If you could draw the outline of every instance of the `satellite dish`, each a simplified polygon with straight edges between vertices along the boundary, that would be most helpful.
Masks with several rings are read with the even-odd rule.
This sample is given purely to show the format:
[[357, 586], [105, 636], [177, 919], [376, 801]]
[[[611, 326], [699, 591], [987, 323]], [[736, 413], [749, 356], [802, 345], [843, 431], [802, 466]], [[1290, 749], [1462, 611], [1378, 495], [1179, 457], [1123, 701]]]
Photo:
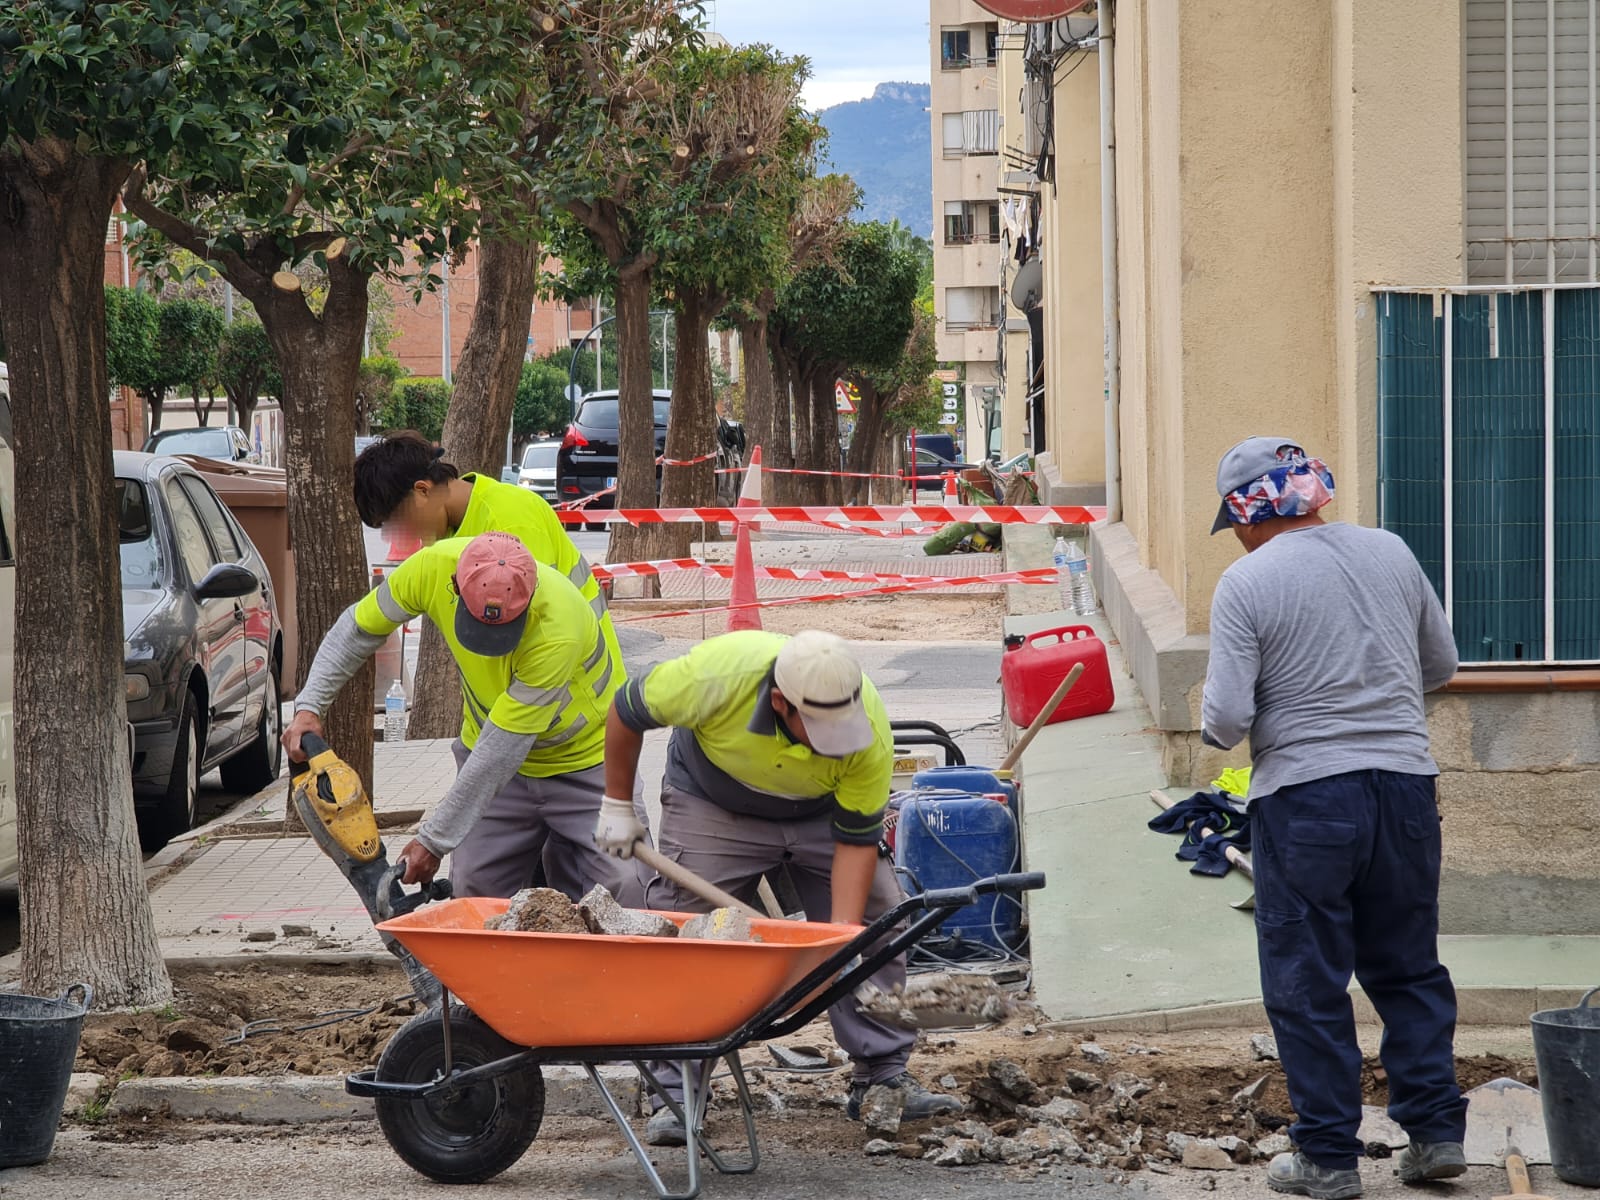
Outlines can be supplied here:
[[1015, 307], [1024, 312], [1031, 310], [1042, 300], [1042, 265], [1038, 255], [1033, 255], [1018, 270], [1010, 292], [1012, 302]]

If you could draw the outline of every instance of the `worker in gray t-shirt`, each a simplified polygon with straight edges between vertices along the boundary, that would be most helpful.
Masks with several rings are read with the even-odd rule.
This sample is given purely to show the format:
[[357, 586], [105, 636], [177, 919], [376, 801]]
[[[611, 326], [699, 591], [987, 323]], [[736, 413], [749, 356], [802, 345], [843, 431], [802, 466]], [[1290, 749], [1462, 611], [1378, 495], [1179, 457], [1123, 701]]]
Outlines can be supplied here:
[[1287, 438], [1255, 437], [1234, 446], [1220, 461], [1217, 483], [1222, 502], [1211, 532], [1230, 527], [1248, 554], [1223, 572], [1212, 602], [1210, 659], [1202, 706], [1202, 739], [1227, 750], [1248, 736], [1254, 758], [1250, 792], [1258, 945], [1264, 1001], [1277, 1041], [1298, 1123], [1288, 1132], [1298, 1149], [1273, 1158], [1267, 1180], [1274, 1191], [1338, 1200], [1360, 1195], [1361, 1058], [1347, 989], [1353, 973], [1385, 1025], [1381, 1056], [1389, 1078], [1389, 1114], [1411, 1137], [1396, 1167], [1404, 1184], [1462, 1175], [1465, 1108], [1454, 1071], [1455, 993], [1437, 952], [1440, 827], [1423, 696], [1451, 678], [1459, 660], [1445, 614], [1419, 564], [1401, 539], [1388, 532], [1323, 521], [1318, 511], [1332, 500], [1334, 481], [1327, 467]]

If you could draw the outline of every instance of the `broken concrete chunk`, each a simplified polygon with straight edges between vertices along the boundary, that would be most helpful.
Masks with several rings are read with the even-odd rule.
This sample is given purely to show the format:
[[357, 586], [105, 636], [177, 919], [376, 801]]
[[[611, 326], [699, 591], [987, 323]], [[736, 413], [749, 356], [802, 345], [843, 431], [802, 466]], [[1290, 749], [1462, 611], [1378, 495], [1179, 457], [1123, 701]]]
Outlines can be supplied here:
[[1216, 1146], [1231, 1157], [1234, 1162], [1243, 1165], [1251, 1163], [1255, 1157], [1254, 1147], [1244, 1140], [1235, 1136], [1227, 1135], [1216, 1138]]
[[1083, 1152], [1076, 1140], [1065, 1129], [1045, 1127], [1033, 1127], [1022, 1131], [1015, 1137], [1018, 1142], [1032, 1149], [1036, 1157], [1058, 1153], [1068, 1160], [1077, 1160]]
[[314, 937], [314, 931], [311, 926], [302, 924], [285, 924], [280, 927], [285, 938], [298, 937]]
[[937, 1152], [932, 1160], [935, 1166], [952, 1167], [975, 1165], [981, 1161], [981, 1149], [977, 1141], [970, 1139], [956, 1139], [945, 1146], [943, 1150]]
[[1403, 1148], [1409, 1144], [1409, 1135], [1389, 1117], [1384, 1109], [1366, 1104], [1362, 1109], [1362, 1120], [1356, 1136], [1364, 1144], [1370, 1147], [1374, 1144], [1394, 1150]]
[[1094, 1042], [1084, 1042], [1079, 1046], [1079, 1051], [1083, 1058], [1095, 1064], [1104, 1064], [1110, 1061], [1110, 1053]]
[[1055, 1097], [1043, 1106], [1020, 1109], [1022, 1115], [1035, 1124], [1064, 1125], [1071, 1121], [1082, 1119], [1085, 1114], [1083, 1106], [1072, 1100], [1062, 1097]]
[[863, 1148], [863, 1152], [868, 1156], [873, 1157], [889, 1156], [898, 1153], [899, 1147], [894, 1143], [881, 1138], [876, 1138], [867, 1142]]
[[657, 914], [624, 908], [603, 885], [595, 885], [578, 903], [577, 912], [589, 932], [603, 935], [675, 938], [679, 933], [677, 924]]
[[1235, 1164], [1232, 1158], [1215, 1144], [1202, 1141], [1194, 1141], [1185, 1147], [1181, 1161], [1182, 1166], [1189, 1169], [1215, 1171], [1232, 1170]]
[[275, 941], [277, 937], [276, 932], [271, 930], [254, 930], [247, 933], [242, 940], [247, 943], [265, 943]]
[[586, 934], [589, 929], [568, 897], [559, 891], [547, 888], [530, 888], [519, 891], [513, 896], [505, 913], [485, 921], [484, 928], [507, 931]]
[[1262, 1138], [1255, 1143], [1255, 1150], [1258, 1155], [1264, 1158], [1270, 1158], [1280, 1153], [1288, 1152], [1293, 1146], [1287, 1134], [1275, 1133]]
[[762, 940], [753, 930], [748, 916], [741, 911], [730, 908], [718, 908], [709, 913], [697, 915], [683, 925], [679, 936], [688, 939], [758, 942]]
[[1260, 1100], [1267, 1089], [1270, 1079], [1270, 1075], [1263, 1075], [1252, 1083], [1241, 1089], [1234, 1094], [1233, 1101], [1237, 1107], [1244, 1108]]
[[1010, 1096], [1020, 1101], [1032, 1101], [1037, 1097], [1039, 1089], [1023, 1067], [1014, 1060], [1002, 1058], [991, 1061], [988, 1067], [989, 1076]]
[[1087, 1093], [1097, 1090], [1101, 1085], [1101, 1080], [1096, 1076], [1090, 1073], [1077, 1070], [1069, 1070], [1066, 1074], [1066, 1084], [1071, 1091], [1078, 1093]]
[[868, 982], [856, 991], [861, 1011], [898, 1027], [915, 1030], [965, 1027], [1004, 1020], [1014, 1009], [1017, 1001], [989, 975], [955, 972], [933, 972], [913, 977], [902, 987], [886, 991]]
[[860, 1108], [861, 1120], [869, 1132], [882, 1135], [892, 1135], [898, 1133], [905, 1104], [905, 1094], [903, 1089], [881, 1085], [875, 1085], [868, 1088], [863, 1097]]
[[1193, 1136], [1177, 1131], [1171, 1131], [1166, 1134], [1165, 1143], [1174, 1156], [1181, 1158], [1188, 1146], [1197, 1140]]
[[1117, 1099], [1137, 1099], [1153, 1091], [1153, 1085], [1147, 1080], [1138, 1077], [1128, 1072], [1118, 1072], [1109, 1078], [1106, 1085], [1110, 1088]]
[[1259, 1034], [1251, 1036], [1250, 1043], [1253, 1059], [1257, 1061], [1279, 1061], [1279, 1054], [1277, 1044], [1274, 1037], [1270, 1035]]

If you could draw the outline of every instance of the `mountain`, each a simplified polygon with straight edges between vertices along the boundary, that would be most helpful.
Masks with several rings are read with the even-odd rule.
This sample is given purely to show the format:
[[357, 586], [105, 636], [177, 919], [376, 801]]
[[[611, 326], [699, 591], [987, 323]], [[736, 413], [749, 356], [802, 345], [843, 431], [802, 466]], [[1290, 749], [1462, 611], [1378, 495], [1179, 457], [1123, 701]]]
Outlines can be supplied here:
[[926, 236], [932, 231], [932, 183], [930, 117], [930, 87], [926, 84], [893, 82], [878, 84], [871, 98], [839, 104], [821, 111], [819, 117], [830, 134], [822, 169], [849, 174], [863, 190], [863, 206], [855, 218], [862, 221], [896, 219], [917, 233]]

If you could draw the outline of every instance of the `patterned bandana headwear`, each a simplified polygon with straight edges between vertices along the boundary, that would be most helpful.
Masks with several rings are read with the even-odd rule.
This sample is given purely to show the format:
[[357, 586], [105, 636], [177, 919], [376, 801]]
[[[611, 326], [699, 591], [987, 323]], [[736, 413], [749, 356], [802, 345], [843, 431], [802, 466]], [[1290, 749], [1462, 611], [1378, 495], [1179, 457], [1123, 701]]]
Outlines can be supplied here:
[[1232, 524], [1251, 525], [1278, 517], [1297, 517], [1314, 513], [1332, 501], [1335, 485], [1332, 473], [1322, 460], [1308, 457], [1300, 446], [1285, 444], [1277, 449], [1278, 465], [1262, 475], [1227, 493], [1223, 498], [1223, 508]]

